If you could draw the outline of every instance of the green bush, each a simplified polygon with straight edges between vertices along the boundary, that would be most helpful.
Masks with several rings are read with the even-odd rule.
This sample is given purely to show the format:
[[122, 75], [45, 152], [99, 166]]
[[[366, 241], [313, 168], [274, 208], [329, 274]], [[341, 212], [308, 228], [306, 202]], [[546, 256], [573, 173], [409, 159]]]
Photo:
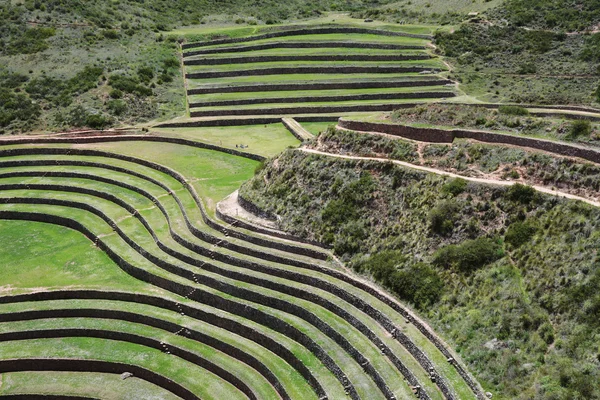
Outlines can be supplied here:
[[534, 236], [537, 231], [537, 229], [531, 222], [527, 221], [528, 222], [516, 222], [510, 225], [507, 230], [505, 236], [505, 242], [513, 246], [514, 247], [518, 247], [529, 241]]
[[86, 117], [85, 121], [85, 125], [91, 128], [98, 129], [103, 129], [108, 126], [112, 125], [112, 119], [111, 121], [110, 117], [99, 114], [91, 114]]
[[13, 92], [5, 88], [0, 87], [0, 127], [4, 128], [16, 122], [20, 122], [24, 128], [30, 126], [37, 121], [41, 114], [41, 108], [38, 104], [34, 103], [25, 95]]
[[575, 120], [570, 124], [569, 131], [567, 138], [572, 139], [576, 139], [582, 137], [589, 137], [592, 130], [592, 126], [589, 120]]
[[456, 178], [444, 184], [442, 188], [442, 192], [446, 193], [451, 194], [454, 196], [456, 196], [462, 193], [466, 189], [467, 185], [468, 184], [466, 180], [461, 178]]
[[504, 255], [502, 248], [497, 239], [483, 238], [483, 237], [472, 240], [468, 240], [458, 245], [448, 245], [436, 251], [433, 257], [433, 264], [439, 267], [448, 268], [455, 268], [460, 271], [467, 273], [480, 268], [503, 257]]
[[424, 263], [418, 263], [414, 265], [408, 265], [408, 260], [405, 254], [400, 251], [392, 251], [388, 250], [375, 254], [364, 260], [362, 260], [353, 265], [353, 268], [359, 272], [371, 274], [376, 281], [387, 287], [404, 300], [411, 302], [420, 309], [425, 309], [438, 301], [443, 291], [444, 285], [442, 280], [437, 272], [428, 265]]
[[117, 89], [112, 89], [109, 93], [109, 97], [110, 97], [113, 99], [120, 99], [123, 97], [123, 93], [121, 90]]
[[122, 100], [121, 100], [115, 99], [117, 100], [112, 100], [108, 101], [107, 105], [107, 109], [114, 115], [119, 116], [125, 113], [127, 109], [127, 104]]
[[109, 79], [109, 84], [113, 89], [117, 89], [123, 91], [121, 92], [136, 94], [140, 96], [149, 96], [153, 94], [151, 89], [140, 84], [138, 79], [131, 77], [123, 75], [118, 74], [116, 75], [111, 75]]
[[110, 29], [102, 31], [102, 35], [107, 39], [113, 39], [111, 40], [117, 39], [120, 37], [119, 32], [113, 29]]
[[440, 204], [429, 212], [428, 219], [431, 231], [436, 234], [442, 235], [446, 235], [451, 233], [454, 227], [458, 205], [452, 201], [448, 201]]
[[137, 73], [142, 82], [149, 83], [154, 77], [154, 73], [153, 68], [145, 66], [147, 67], [142, 67], [138, 68]]
[[505, 105], [499, 107], [498, 110], [501, 114], [519, 116], [525, 116], [529, 115], [529, 111], [526, 108], [518, 106]]
[[534, 198], [536, 193], [535, 189], [529, 186], [520, 184], [521, 183], [516, 183], [507, 190], [505, 195], [507, 199], [524, 204], [529, 204]]
[[517, 72], [518, 74], [525, 75], [535, 74], [537, 71], [537, 66], [534, 64], [536, 63], [528, 62], [520, 65], [519, 69]]

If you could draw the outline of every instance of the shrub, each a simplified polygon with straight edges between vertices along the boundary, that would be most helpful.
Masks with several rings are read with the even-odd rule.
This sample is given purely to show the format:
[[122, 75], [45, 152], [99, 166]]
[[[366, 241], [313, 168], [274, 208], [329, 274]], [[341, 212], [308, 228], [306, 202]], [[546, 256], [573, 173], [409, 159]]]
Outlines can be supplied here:
[[424, 263], [419, 263], [396, 271], [387, 278], [389, 288], [401, 298], [410, 302], [417, 306], [421, 310], [425, 309], [438, 301], [443, 291], [444, 285], [442, 280], [438, 273], [428, 265]]
[[111, 121], [110, 117], [99, 114], [91, 114], [86, 117], [85, 124], [86, 125], [91, 128], [98, 129], [102, 129], [112, 124], [112, 119]]
[[401, 298], [414, 304], [420, 309], [424, 309], [439, 300], [444, 287], [443, 282], [438, 273], [428, 265], [423, 263], [418, 263], [414, 265], [407, 265], [408, 261], [407, 256], [400, 251], [386, 250], [373, 255], [368, 258], [353, 265], [353, 268], [359, 272], [371, 274], [375, 280], [390, 289]]
[[516, 183], [507, 190], [505, 195], [507, 199], [524, 204], [528, 204], [534, 199], [535, 195], [535, 189], [529, 186]]
[[576, 120], [571, 123], [567, 137], [569, 139], [576, 139], [582, 137], [589, 137], [592, 131], [592, 127], [590, 121], [586, 120]]
[[142, 67], [138, 68], [137, 73], [139, 77], [142, 81], [147, 83], [148, 82], [152, 80], [154, 76], [154, 72], [152, 68], [150, 67]]
[[530, 240], [536, 234], [537, 228], [530, 222], [515, 222], [509, 226], [506, 232], [505, 237], [505, 242], [515, 247], [519, 247]]
[[444, 193], [448, 193], [454, 195], [452, 196], [456, 196], [465, 191], [467, 185], [467, 181], [464, 179], [460, 178], [456, 178], [448, 182], [443, 185], [442, 190]]
[[428, 216], [430, 226], [430, 230], [434, 233], [441, 235], [447, 235], [453, 231], [458, 205], [452, 201], [448, 201], [440, 204], [431, 210]]
[[529, 111], [526, 108], [518, 106], [505, 105], [499, 107], [498, 110], [501, 114], [519, 116], [525, 116], [529, 115]]
[[114, 115], [119, 116], [125, 113], [127, 109], [127, 107], [126, 103], [122, 100], [111, 100], [107, 103], [107, 107], [110, 112]]
[[436, 251], [433, 257], [433, 264], [439, 267], [448, 268], [455, 268], [462, 272], [471, 272], [503, 257], [504, 255], [502, 247], [497, 240], [488, 238], [477, 238], [477, 239], [465, 241], [459, 245], [452, 245], [446, 246]]
[[121, 92], [136, 94], [140, 96], [148, 96], [152, 95], [152, 90], [140, 84], [138, 80], [135, 78], [123, 75], [111, 75], [109, 79], [109, 85], [116, 89], [123, 91]]
[[119, 32], [113, 29], [109, 29], [107, 30], [102, 31], [102, 35], [107, 39], [117, 39], [120, 37]]
[[8, 127], [11, 123], [19, 121], [29, 125], [35, 122], [41, 114], [41, 109], [39, 105], [34, 103], [26, 96], [22, 94], [14, 93], [7, 89], [0, 87], [0, 127]]
[[525, 75], [528, 74], [535, 74], [537, 71], [537, 66], [533, 63], [522, 63], [517, 72], [519, 74]]
[[119, 99], [123, 97], [123, 93], [121, 90], [117, 89], [113, 89], [109, 92], [109, 96], [113, 99]]

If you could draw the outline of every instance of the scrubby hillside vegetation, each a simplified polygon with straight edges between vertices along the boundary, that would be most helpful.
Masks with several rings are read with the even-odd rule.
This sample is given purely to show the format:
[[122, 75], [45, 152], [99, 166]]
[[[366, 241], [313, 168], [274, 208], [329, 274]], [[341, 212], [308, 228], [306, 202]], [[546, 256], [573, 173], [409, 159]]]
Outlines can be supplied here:
[[[599, 397], [600, 343], [597, 336], [600, 305], [598, 297], [600, 265], [598, 257], [600, 213], [595, 207], [539, 194], [527, 186], [517, 185], [508, 189], [475, 184], [407, 169], [389, 163], [343, 160], [290, 150], [263, 167], [253, 179], [242, 187], [241, 195], [265, 210], [280, 215], [283, 229], [333, 246], [336, 253], [357, 271], [372, 277], [419, 310], [458, 350], [482, 384], [497, 397], [511, 399], [590, 399]], [[349, 151], [369, 148], [412, 162], [418, 157], [410, 145], [393, 144], [383, 139], [361, 141], [351, 134], [336, 135], [331, 129], [320, 138], [321, 146], [329, 145]], [[459, 151], [470, 154], [469, 148]]]
[[431, 23], [448, 26], [437, 34], [436, 41], [440, 53], [448, 57], [455, 68], [454, 78], [461, 83], [461, 88], [468, 94], [485, 101], [502, 102], [509, 101], [542, 104], [571, 104], [598, 105], [600, 101], [598, 82], [600, 78], [600, 35], [597, 31], [600, 23], [600, 4], [597, 0], [549, 1], [508, 0], [504, 1], [466, 1], [457, 0], [437, 2], [407, 0], [353, 13], [358, 16], [403, 23]]
[[507, 101], [542, 104], [569, 104], [598, 105], [600, 101], [600, 90], [598, 84], [600, 77], [600, 35], [597, 30], [600, 19], [600, 5], [596, 0], [535, 2], [516, 0], [508, 0], [501, 6], [474, 18], [452, 33], [439, 33], [436, 40], [441, 52], [450, 58], [456, 69], [456, 78], [467, 93], [489, 101]]
[[241, 1], [200, 2], [196, 1], [105, 1], [83, 2], [70, 0], [40, 1], [3, 2], [0, 6], [0, 132], [11, 133], [38, 130], [58, 130], [71, 127], [102, 128], [115, 125], [169, 118], [182, 114], [185, 109], [185, 97], [178, 56], [177, 37], [166, 37], [162, 32], [184, 25], [210, 23], [273, 24], [287, 19], [313, 17], [326, 10], [358, 10], [370, 6], [372, 2], [359, 0], [341, 3], [334, 1], [321, 2], [307, 1], [277, 2], [273, 1], [251, 4]]

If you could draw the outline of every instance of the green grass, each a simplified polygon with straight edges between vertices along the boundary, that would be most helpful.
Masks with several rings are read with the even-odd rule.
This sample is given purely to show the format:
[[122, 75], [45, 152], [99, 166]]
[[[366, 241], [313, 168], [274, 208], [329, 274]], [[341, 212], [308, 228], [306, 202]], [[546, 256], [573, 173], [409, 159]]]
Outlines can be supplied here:
[[[300, 142], [281, 124], [270, 124], [268, 125], [257, 125], [247, 126], [225, 127], [187, 128], [154, 128], [153, 131], [164, 135], [179, 137], [212, 144], [268, 157], [275, 156], [285, 149], [290, 146], [297, 146]], [[249, 146], [242, 149], [235, 145], [240, 145]]]
[[79, 233], [70, 229], [54, 225], [35, 222], [0, 220], [0, 235], [3, 239], [3, 244], [0, 248], [0, 262], [2, 266], [2, 274], [0, 274], [0, 286], [4, 290], [19, 291], [43, 288], [47, 289], [60, 288], [71, 286], [97, 288], [112, 286], [116, 289], [142, 289], [146, 285], [124, 273], [105, 254]]
[[438, 59], [430, 59], [428, 60], [387, 61], [385, 62], [369, 62], [368, 60], [364, 62], [348, 61], [337, 61], [333, 62], [327, 61], [301, 61], [279, 62], [259, 62], [247, 64], [202, 65], [197, 65], [186, 66], [186, 73], [203, 72], [230, 71], [236, 71], [257, 69], [266, 68], [277, 68], [322, 67], [353, 66], [377, 68], [378, 67], [420, 67], [442, 69], [446, 69], [445, 65]]
[[[260, 398], [272, 398], [277, 396], [272, 386], [261, 376], [256, 371], [245, 364], [204, 344], [179, 336], [167, 331], [147, 326], [119, 320], [110, 320], [86, 318], [66, 318], [64, 319], [43, 319], [39, 320], [11, 322], [10, 325], [0, 326], [0, 331], [7, 332], [30, 331], [48, 329], [95, 329], [127, 333], [153, 339], [160, 342], [164, 342], [167, 346], [173, 345], [199, 355], [209, 361], [228, 370], [248, 384]], [[201, 381], [199, 377], [206, 378], [204, 383], [220, 385], [219, 378], [206, 370], [189, 362], [189, 369], [196, 372], [187, 374], [194, 380]], [[135, 357], [140, 365], [153, 364], [152, 358], [144, 357], [144, 353], [157, 353], [153, 348], [137, 345], [144, 349], [142, 355]], [[106, 340], [89, 338], [73, 339], [64, 339], [65, 343], [74, 340], [89, 341], [101, 343], [99, 347], [110, 348], [110, 341], [105, 345]], [[176, 375], [170, 374], [168, 369], [161, 368], [160, 373], [174, 377], [176, 382], [184, 382], [185, 375], [180, 372]], [[119, 346], [115, 346], [114, 350], [110, 354], [111, 358], [127, 359], [119, 353]], [[186, 362], [181, 358], [163, 354], [165, 359], [169, 358], [179, 363]], [[225, 391], [232, 392], [230, 385], [222, 381]], [[49, 355], [59, 353], [55, 348], [45, 354]], [[36, 352], [32, 351], [30, 357], [37, 357]], [[56, 355], [60, 357], [65, 357], [65, 355]], [[86, 353], [83, 357], [90, 357]], [[121, 344], [126, 342], [114, 342]]]
[[110, 400], [136, 400], [140, 398], [151, 400], [175, 400], [179, 397], [152, 384], [135, 377], [123, 380], [118, 374], [61, 372], [41, 372], [27, 371], [27, 372], [2, 373], [2, 385], [0, 389], [0, 394], [4, 395], [25, 394], [42, 394], [67, 395], [100, 398]]
[[328, 126], [334, 125], [337, 123], [335, 122], [301, 122], [302, 127], [304, 128], [312, 134], [316, 136], [317, 135], [321, 132], [326, 130]]
[[216, 86], [232, 86], [236, 84], [272, 84], [281, 82], [284, 83], [323, 83], [334, 82], [338, 83], [347, 82], [359, 82], [402, 81], [425, 81], [437, 78], [436, 76], [419, 74], [420, 73], [405, 73], [401, 74], [320, 74], [316, 75], [312, 74], [296, 74], [240, 77], [226, 78], [216, 78], [208, 80], [200, 79], [187, 79], [189, 89]]
[[[339, 12], [329, 12], [325, 11], [320, 17], [283, 24], [276, 24], [271, 26], [276, 27], [285, 27], [291, 29], [295, 29], [309, 25], [319, 25], [326, 24], [369, 28], [373, 28], [419, 34], [431, 34], [437, 27], [425, 25], [393, 24], [376, 21], [366, 24], [362, 18], [352, 18], [349, 13]], [[202, 35], [214, 34], [225, 35], [232, 37], [241, 37], [261, 34], [270, 29], [270, 27], [256, 26], [244, 26], [234, 25], [230, 23], [221, 23], [222, 26], [208, 25], [202, 25], [183, 27], [172, 30], [167, 34], [176, 36], [193, 38]]]
[[[250, 44], [260, 44], [283, 41], [290, 42], [304, 42], [308, 41], [313, 42], [340, 41], [346, 42], [367, 43], [377, 43], [419, 45], [423, 46], [427, 44], [429, 40], [425, 39], [397, 36], [386, 36], [373, 34], [351, 33], [332, 33], [330, 34], [311, 34], [272, 38], [256, 40], [243, 43]], [[209, 46], [204, 48], [216, 48], [229, 47], [233, 45], [241, 45], [242, 43], [236, 43], [232, 44], [224, 44]]]
[[[437, 101], [440, 99], [385, 99], [381, 100], [362, 100], [364, 101], [356, 100], [348, 101], [326, 102], [310, 102], [306, 103], [274, 104], [278, 108], [288, 108], [292, 109], [298, 107], [311, 107], [334, 106], [345, 106], [368, 105], [391, 104], [389, 105], [401, 104], [424, 103], [433, 101]], [[227, 110], [231, 109], [240, 110], [261, 110], [265, 108], [265, 104], [252, 104], [248, 105], [223, 107], [203, 107], [197, 111], [222, 110]], [[261, 113], [257, 111], [257, 115]]]
[[200, 188], [200, 194], [208, 208], [214, 209], [216, 203], [234, 191], [245, 181], [251, 177], [258, 162], [241, 157], [233, 156], [224, 153], [184, 146], [162, 143], [158, 147], [156, 143], [142, 142], [136, 142], [134, 146], [125, 146], [119, 143], [90, 144], [84, 147], [124, 154], [149, 160], [169, 167], [174, 169], [193, 181], [194, 185]]
[[41, 357], [79, 358], [111, 361], [141, 365], [149, 369], [175, 378], [174, 380], [196, 393], [203, 398], [210, 398], [211, 393], [219, 393], [235, 399], [241, 399], [246, 398], [231, 385], [219, 379], [206, 371], [201, 374], [192, 374], [188, 372], [196, 367], [192, 364], [163, 353], [157, 350], [130, 343], [90, 338], [65, 338], [63, 339], [36, 339], [32, 340], [0, 343], [1, 354], [3, 359], [16, 358]]
[[188, 97], [190, 102], [205, 102], [227, 100], [250, 99], [298, 97], [311, 96], [315, 97], [324, 96], [339, 96], [350, 95], [373, 94], [400, 93], [437, 92], [446, 92], [453, 91], [453, 87], [443, 86], [423, 86], [419, 87], [415, 87], [356, 89], [340, 89], [312, 91], [287, 91], [265, 92], [251, 92], [229, 93], [216, 93], [197, 95], [191, 95]]
[[[428, 50], [416, 50], [408, 49], [404, 50], [390, 49], [356, 48], [276, 48], [272, 49], [257, 50], [241, 52], [229, 52], [190, 56], [184, 58], [187, 60], [199, 59], [206, 58], [214, 59], [221, 58], [252, 56], [291, 55], [381, 55], [418, 55], [429, 54]], [[194, 51], [194, 49], [189, 49], [188, 51]], [[242, 46], [241, 42], [239, 45]]]

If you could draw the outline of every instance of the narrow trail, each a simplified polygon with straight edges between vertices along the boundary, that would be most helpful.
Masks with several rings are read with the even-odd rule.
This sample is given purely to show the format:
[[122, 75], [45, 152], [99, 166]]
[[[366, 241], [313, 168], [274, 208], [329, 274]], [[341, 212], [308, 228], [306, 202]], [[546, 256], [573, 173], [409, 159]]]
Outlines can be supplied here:
[[[510, 181], [504, 181], [491, 179], [468, 177], [453, 173], [437, 169], [415, 165], [410, 163], [387, 158], [367, 157], [345, 155], [330, 153], [312, 149], [302, 148], [298, 148], [297, 151], [345, 159], [370, 161], [383, 162], [389, 162], [409, 168], [434, 174], [463, 179], [467, 181], [500, 186], [511, 186], [520, 182]], [[600, 207], [600, 202], [595, 201], [590, 199], [578, 196], [541, 186], [533, 185], [532, 187], [539, 192], [569, 199], [581, 201], [596, 207]]]

